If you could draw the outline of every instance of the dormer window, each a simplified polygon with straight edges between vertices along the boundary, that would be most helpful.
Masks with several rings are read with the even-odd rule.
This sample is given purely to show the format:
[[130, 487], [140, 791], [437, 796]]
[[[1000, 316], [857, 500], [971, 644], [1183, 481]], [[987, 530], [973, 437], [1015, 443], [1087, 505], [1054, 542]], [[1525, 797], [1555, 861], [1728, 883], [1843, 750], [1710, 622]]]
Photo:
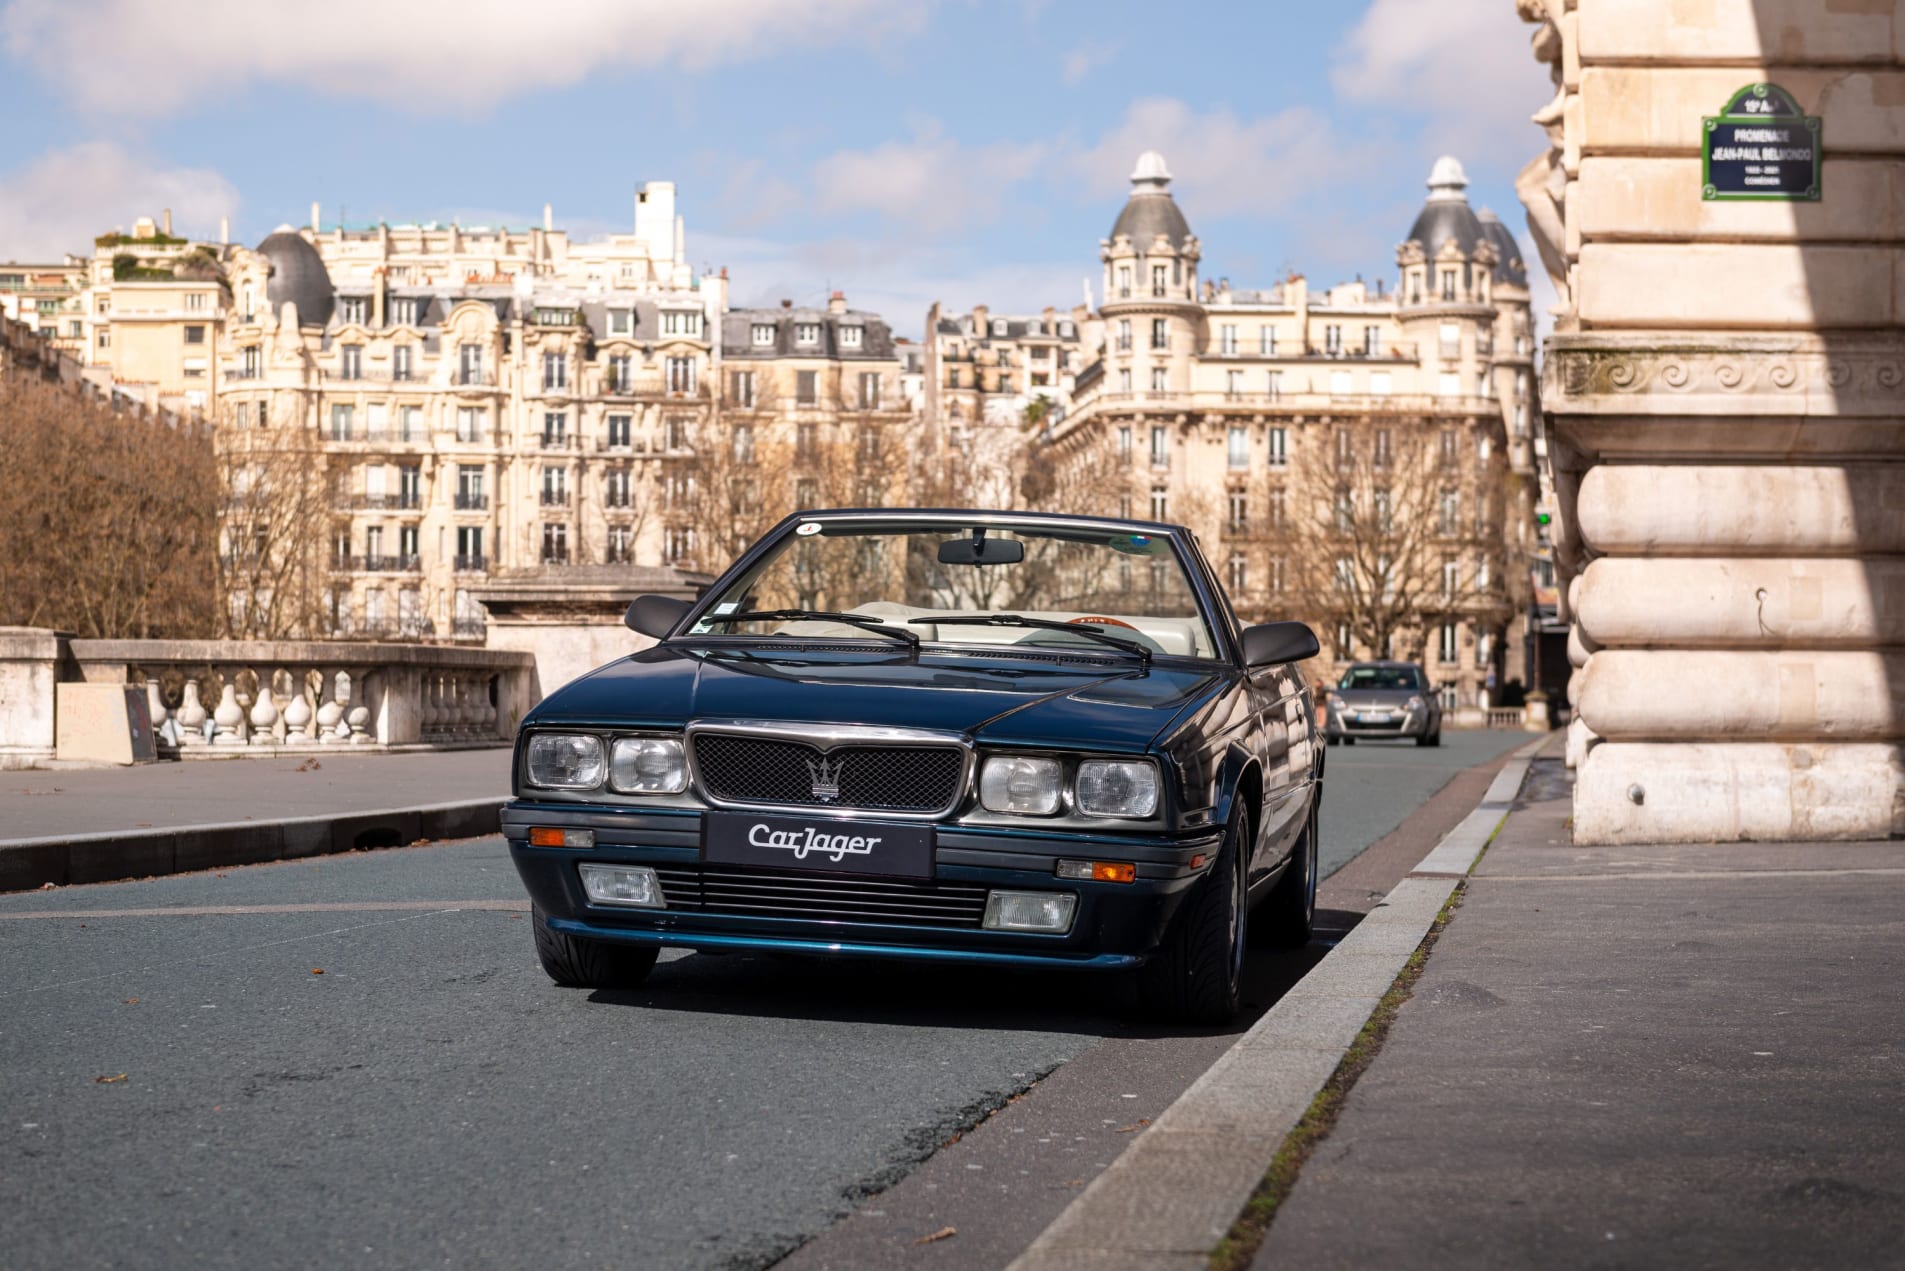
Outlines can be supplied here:
[[994, 337], [1005, 337], [1008, 333], [1008, 325], [1006, 319], [994, 319], [991, 323], [991, 335]]
[[1066, 321], [1059, 324], [1059, 337], [1068, 339], [1073, 338], [1075, 334], [1074, 326], [1071, 322]]
[[1038, 320], [1033, 320], [1027, 323], [1026, 333], [1029, 335], [1039, 335], [1043, 334], [1042, 322]]
[[863, 339], [863, 328], [859, 326], [852, 326], [848, 325], [839, 327], [839, 337], [842, 348], [851, 349], [857, 349], [862, 347]]
[[751, 343], [754, 348], [771, 348], [775, 345], [776, 327], [771, 324], [752, 324], [751, 329]]
[[820, 340], [820, 327], [818, 323], [797, 323], [795, 331], [796, 343], [804, 345], [818, 344]]
[[632, 312], [627, 309], [612, 309], [607, 312], [609, 335], [631, 335], [633, 329]]
[[676, 336], [693, 337], [699, 335], [701, 314], [697, 311], [664, 311], [662, 316], [664, 336]]
[[418, 304], [415, 298], [402, 297], [404, 298], [393, 298], [390, 303], [390, 320], [393, 325], [406, 326], [418, 325]]
[[340, 297], [340, 321], [344, 324], [362, 324], [366, 321], [367, 303], [364, 297]]

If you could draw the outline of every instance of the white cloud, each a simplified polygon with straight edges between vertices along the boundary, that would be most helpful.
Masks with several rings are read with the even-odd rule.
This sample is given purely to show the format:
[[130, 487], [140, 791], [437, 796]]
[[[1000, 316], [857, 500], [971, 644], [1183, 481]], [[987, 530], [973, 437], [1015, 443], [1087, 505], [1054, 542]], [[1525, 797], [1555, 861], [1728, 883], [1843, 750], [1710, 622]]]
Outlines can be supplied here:
[[89, 253], [94, 236], [118, 228], [128, 230], [140, 215], [159, 218], [165, 208], [171, 208], [175, 233], [208, 238], [215, 235], [220, 217], [231, 215], [240, 203], [236, 189], [219, 173], [211, 169], [161, 168], [133, 155], [114, 143], [95, 141], [47, 152], [0, 177], [0, 257], [24, 260], [57, 260], [64, 252]]
[[1061, 77], [1066, 86], [1076, 86], [1094, 70], [1113, 61], [1119, 52], [1119, 46], [1111, 43], [1086, 43], [1066, 52], [1061, 59]]
[[1073, 153], [1068, 164], [1093, 199], [1110, 199], [1128, 188], [1128, 175], [1139, 154], [1154, 149], [1165, 155], [1180, 202], [1198, 215], [1269, 214], [1315, 195], [1316, 188], [1367, 165], [1372, 149], [1337, 136], [1326, 117], [1307, 107], [1292, 107], [1267, 116], [1243, 120], [1227, 107], [1201, 113], [1174, 98], [1146, 98], [1131, 103], [1122, 122], [1089, 149]]
[[0, 39], [11, 57], [29, 63], [87, 107], [113, 113], [165, 116], [209, 95], [228, 95], [248, 82], [288, 82], [325, 93], [380, 101], [426, 113], [477, 113], [519, 94], [577, 83], [600, 69], [669, 65], [696, 70], [757, 55], [853, 40], [871, 43], [895, 32], [916, 30], [928, 15], [926, 4], [855, 0], [551, 0], [531, 7], [509, 0], [332, 0], [319, 7], [298, 0], [18, 0], [0, 16]]
[[1506, 0], [1374, 0], [1337, 52], [1331, 82], [1341, 98], [1366, 105], [1394, 105], [1408, 122], [1419, 122], [1425, 140], [1437, 153], [1455, 153], [1471, 166], [1525, 159], [1546, 145], [1535, 126], [1516, 127], [1553, 96], [1547, 68], [1534, 60], [1528, 47], [1532, 28], [1516, 20]]
[[865, 151], [840, 151], [821, 160], [812, 171], [816, 204], [825, 211], [873, 211], [905, 227], [931, 232], [995, 220], [1005, 209], [1008, 192], [1035, 172], [1046, 152], [1043, 146], [1003, 141], [981, 146], [967, 146], [942, 134], [928, 121], [911, 141], [891, 141]]

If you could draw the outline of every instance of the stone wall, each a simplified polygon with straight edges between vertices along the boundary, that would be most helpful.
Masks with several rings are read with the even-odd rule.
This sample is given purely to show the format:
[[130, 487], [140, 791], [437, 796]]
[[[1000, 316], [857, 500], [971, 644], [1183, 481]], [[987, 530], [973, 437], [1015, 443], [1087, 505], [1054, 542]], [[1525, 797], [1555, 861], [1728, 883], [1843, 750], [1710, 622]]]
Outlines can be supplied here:
[[[1555, 69], [1557, 97], [1536, 116], [1555, 144], [1518, 182], [1561, 301], [1545, 360], [1542, 392], [1562, 525], [1557, 537], [1576, 667], [1569, 755], [1577, 770], [1574, 829], [1577, 843], [1886, 837], [1905, 831], [1905, 565], [1905, 439], [1905, 12], [1889, 0], [1517, 0], [1522, 16], [1541, 22], [1533, 47]], [[1702, 120], [1753, 82], [1778, 83], [1823, 122], [1822, 198], [1816, 203], [1702, 201]]]

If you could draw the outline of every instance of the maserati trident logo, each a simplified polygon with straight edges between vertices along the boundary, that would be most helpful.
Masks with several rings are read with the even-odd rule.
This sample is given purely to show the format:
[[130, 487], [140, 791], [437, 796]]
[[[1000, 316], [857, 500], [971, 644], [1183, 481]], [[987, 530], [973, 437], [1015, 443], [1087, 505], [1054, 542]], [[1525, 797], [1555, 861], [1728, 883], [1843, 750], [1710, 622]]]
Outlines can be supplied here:
[[807, 760], [807, 768], [810, 776], [812, 796], [824, 802], [831, 802], [839, 798], [840, 792], [839, 782], [843, 760], [835, 760], [831, 762], [823, 755], [817, 759]]

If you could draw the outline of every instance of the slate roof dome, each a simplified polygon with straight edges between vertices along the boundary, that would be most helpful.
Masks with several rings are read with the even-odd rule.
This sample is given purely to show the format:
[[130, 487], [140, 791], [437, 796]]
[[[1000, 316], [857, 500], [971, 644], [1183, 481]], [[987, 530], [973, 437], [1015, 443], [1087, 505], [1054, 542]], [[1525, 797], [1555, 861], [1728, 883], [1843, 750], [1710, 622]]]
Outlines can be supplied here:
[[1111, 239], [1128, 234], [1135, 249], [1142, 253], [1151, 247], [1161, 232], [1175, 248], [1181, 249], [1192, 237], [1187, 221], [1169, 191], [1171, 176], [1163, 156], [1156, 151], [1146, 151], [1139, 158], [1130, 178], [1133, 188], [1111, 231]]
[[1527, 286], [1527, 272], [1520, 248], [1513, 234], [1491, 210], [1483, 209], [1478, 215], [1486, 240], [1494, 246], [1500, 258], [1493, 271], [1493, 280], [1521, 286]]
[[286, 301], [296, 304], [300, 326], [325, 326], [329, 321], [335, 308], [335, 292], [326, 267], [315, 247], [289, 226], [280, 227], [261, 242], [256, 250], [271, 263], [271, 271], [267, 282], [266, 299], [275, 315]]
[[1465, 256], [1485, 237], [1483, 224], [1468, 204], [1466, 192], [1468, 182], [1462, 164], [1452, 156], [1443, 156], [1434, 163], [1428, 182], [1430, 195], [1406, 238], [1420, 242], [1431, 261], [1447, 240], [1454, 239]]

